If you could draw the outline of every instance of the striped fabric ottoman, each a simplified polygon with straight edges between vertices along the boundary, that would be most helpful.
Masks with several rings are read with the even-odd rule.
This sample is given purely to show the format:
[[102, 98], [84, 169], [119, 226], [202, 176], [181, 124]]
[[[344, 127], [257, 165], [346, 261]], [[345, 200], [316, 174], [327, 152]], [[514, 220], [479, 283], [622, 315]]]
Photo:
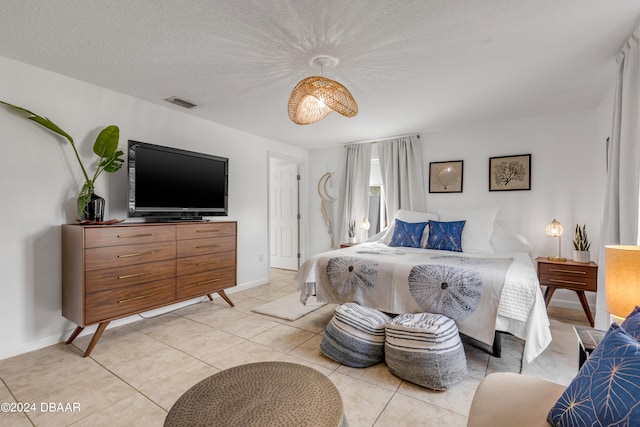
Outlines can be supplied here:
[[357, 368], [369, 367], [384, 360], [385, 324], [390, 321], [391, 317], [379, 311], [361, 306], [356, 303], [346, 303], [337, 307], [333, 317], [325, 329], [319, 349], [328, 357], [344, 365]]
[[453, 320], [441, 314], [422, 313], [398, 315], [385, 326], [385, 361], [391, 373], [407, 381], [435, 390], [443, 390], [451, 387], [464, 379], [467, 373], [466, 357], [456, 324]]

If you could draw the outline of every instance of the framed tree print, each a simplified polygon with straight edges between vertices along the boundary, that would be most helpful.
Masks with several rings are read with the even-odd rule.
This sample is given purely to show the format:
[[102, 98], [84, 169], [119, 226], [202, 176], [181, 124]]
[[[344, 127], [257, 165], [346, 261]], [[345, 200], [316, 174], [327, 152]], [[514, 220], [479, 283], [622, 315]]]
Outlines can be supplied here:
[[457, 161], [437, 162], [431, 162], [429, 165], [429, 193], [462, 193], [463, 177], [463, 163], [462, 159]]
[[489, 191], [531, 190], [531, 154], [524, 154], [522, 155], [491, 157], [489, 160]]

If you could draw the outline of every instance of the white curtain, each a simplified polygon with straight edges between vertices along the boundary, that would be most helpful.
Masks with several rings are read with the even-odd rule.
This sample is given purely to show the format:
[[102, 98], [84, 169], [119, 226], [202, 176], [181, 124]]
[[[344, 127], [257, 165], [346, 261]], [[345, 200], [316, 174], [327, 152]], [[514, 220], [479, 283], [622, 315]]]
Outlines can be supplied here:
[[638, 245], [639, 198], [640, 184], [640, 27], [637, 27], [625, 44], [617, 56], [618, 72], [615, 91], [613, 123], [608, 150], [608, 169], [602, 232], [602, 247], [600, 251], [595, 327], [606, 330], [609, 325], [609, 317], [606, 307], [606, 292], [604, 256], [604, 245], [617, 244]]
[[348, 237], [348, 225], [350, 221], [355, 221], [356, 229], [356, 238], [358, 242], [363, 242], [367, 237], [367, 232], [361, 229], [361, 223], [363, 219], [368, 216], [369, 187], [371, 164], [371, 143], [360, 143], [346, 146], [346, 164], [344, 194], [344, 206], [341, 227], [336, 227], [341, 230], [338, 242], [346, 242]]
[[388, 220], [392, 220], [399, 208], [422, 212], [426, 211], [422, 156], [420, 142], [416, 136], [398, 138], [379, 142], [378, 147], [379, 161], [385, 197], [386, 212]]

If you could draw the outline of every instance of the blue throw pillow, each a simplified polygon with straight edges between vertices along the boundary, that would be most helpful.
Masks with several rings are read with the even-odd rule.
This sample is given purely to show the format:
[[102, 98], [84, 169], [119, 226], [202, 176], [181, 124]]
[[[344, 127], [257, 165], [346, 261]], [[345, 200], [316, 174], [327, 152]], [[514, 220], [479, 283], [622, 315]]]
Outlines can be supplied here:
[[609, 426], [640, 426], [640, 344], [623, 329], [614, 323], [582, 367], [577, 375], [550, 411], [547, 420], [551, 425], [559, 427]]
[[466, 221], [464, 220], [461, 221], [445, 222], [429, 220], [429, 235], [427, 243], [427, 249], [445, 250], [448, 251], [462, 252], [462, 231]]
[[424, 230], [427, 225], [427, 222], [413, 223], [409, 223], [396, 219], [395, 222], [394, 232], [389, 246], [396, 246], [417, 248], [421, 247], [421, 241]]
[[627, 317], [622, 323], [621, 326], [628, 334], [638, 341], [640, 341], [640, 307], [636, 306], [636, 307]]

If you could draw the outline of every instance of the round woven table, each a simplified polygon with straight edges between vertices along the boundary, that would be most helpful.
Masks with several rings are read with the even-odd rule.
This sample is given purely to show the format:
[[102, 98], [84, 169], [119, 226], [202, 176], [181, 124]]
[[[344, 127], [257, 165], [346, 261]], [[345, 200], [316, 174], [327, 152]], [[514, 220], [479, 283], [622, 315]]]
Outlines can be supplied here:
[[176, 401], [165, 419], [164, 427], [192, 426], [243, 427], [287, 426], [296, 427], [344, 427], [348, 425], [344, 416], [342, 399], [336, 387], [325, 375], [311, 368], [299, 364], [283, 362], [261, 362], [237, 366], [217, 373], [201, 381], [190, 389]]

